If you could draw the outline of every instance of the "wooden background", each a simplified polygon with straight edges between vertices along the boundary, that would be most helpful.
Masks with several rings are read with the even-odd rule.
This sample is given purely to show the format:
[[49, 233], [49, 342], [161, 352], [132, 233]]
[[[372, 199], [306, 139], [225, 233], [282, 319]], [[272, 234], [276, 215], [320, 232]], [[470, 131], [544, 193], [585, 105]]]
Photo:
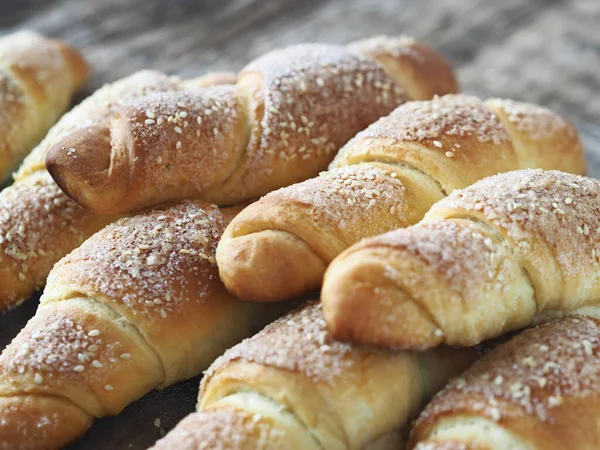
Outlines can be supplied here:
[[[81, 48], [93, 66], [94, 74], [87, 88], [88, 93], [99, 86], [143, 68], [153, 68], [184, 76], [191, 76], [215, 70], [237, 70], [253, 58], [273, 48], [306, 41], [341, 43], [375, 34], [410, 34], [434, 46], [455, 65], [464, 91], [483, 96], [502, 96], [545, 104], [572, 119], [580, 129], [588, 153], [592, 175], [600, 177], [600, 0], [379, 0], [169, 0], [0, 0], [0, 35], [22, 28], [31, 28], [48, 35], [62, 38]], [[162, 428], [168, 430], [194, 406], [198, 383], [196, 379], [159, 392], [154, 392], [129, 407], [118, 417], [99, 420], [85, 437], [74, 445], [72, 449], [144, 449], [160, 437], [161, 430], [152, 424], [159, 416]], [[36, 301], [31, 301], [0, 318], [0, 348], [7, 344], [35, 311]]]

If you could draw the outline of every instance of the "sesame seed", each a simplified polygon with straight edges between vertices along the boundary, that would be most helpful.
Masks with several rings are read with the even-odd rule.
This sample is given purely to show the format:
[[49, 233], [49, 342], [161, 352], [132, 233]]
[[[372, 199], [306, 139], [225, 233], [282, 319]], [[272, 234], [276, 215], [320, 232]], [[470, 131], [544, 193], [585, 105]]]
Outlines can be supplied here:
[[83, 372], [84, 370], [84, 366], [82, 365], [77, 365], [72, 369], [76, 372]]
[[114, 389], [114, 387], [112, 385], [108, 384], [104, 386], [104, 389], [107, 391], [113, 391]]
[[157, 119], [157, 123], [158, 125], [162, 125], [164, 122], [163, 118], [161, 117]]
[[161, 424], [161, 420], [160, 418], [156, 418], [153, 423], [156, 428], [160, 428]]
[[155, 120], [151, 119], [146, 119], [145, 122], [146, 125], [151, 125], [155, 123]]
[[161, 319], [162, 317], [163, 319], [167, 317], [167, 314], [165, 310], [163, 309], [161, 309], [160, 312]]
[[100, 368], [104, 366], [103, 365], [100, 361], [96, 360], [93, 360], [91, 364], [92, 366], [96, 368]]
[[146, 110], [146, 116], [151, 119], [155, 119], [155, 114], [150, 110]]
[[177, 127], [174, 127], [174, 131], [178, 134], [182, 134], [182, 130], [179, 126], [175, 126]]
[[18, 275], [19, 280], [24, 281], [26, 280], [26, 277], [24, 273], [20, 272]]
[[566, 198], [564, 202], [568, 205], [572, 203], [573, 199], [572, 201], [572, 198], [568, 197], [569, 198]]
[[182, 111], [181, 113], [180, 111], [180, 117], [185, 118], [189, 115], [188, 114], [186, 111]]
[[42, 375], [41, 375], [38, 373], [36, 373], [34, 377], [34, 382], [37, 384], [42, 384], [44, 380], [43, 379]]
[[562, 404], [562, 397], [560, 396], [551, 396], [550, 398], [549, 396], [548, 402], [549, 406], [557, 406], [561, 404]]
[[119, 357], [122, 359], [126, 360], [131, 358], [131, 354], [129, 353], [122, 353]]
[[176, 148], [177, 150], [181, 149], [182, 145], [181, 141], [178, 141], [176, 144]]
[[162, 162], [162, 158], [163, 157], [159, 156], [156, 158], [156, 162], [159, 164], [163, 163]]
[[436, 140], [434, 140], [433, 143], [434, 146], [438, 148], [442, 148], [442, 143], [440, 141]]
[[455, 153], [449, 151], [445, 152], [445, 156], [449, 158], [451, 158], [455, 155], [453, 154]]
[[94, 337], [98, 336], [100, 335], [100, 331], [96, 329], [92, 329], [88, 334], [89, 336]]
[[198, 116], [196, 120], [198, 124], [202, 124], [202, 117], [200, 116]]

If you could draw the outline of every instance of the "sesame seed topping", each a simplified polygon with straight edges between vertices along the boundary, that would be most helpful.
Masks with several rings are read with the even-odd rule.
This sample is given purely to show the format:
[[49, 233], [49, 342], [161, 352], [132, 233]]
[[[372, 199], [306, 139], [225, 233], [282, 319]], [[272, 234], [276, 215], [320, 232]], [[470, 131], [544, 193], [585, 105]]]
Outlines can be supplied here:
[[34, 376], [34, 382], [37, 384], [42, 384], [44, 380], [43, 379], [42, 375], [41, 375], [38, 373], [37, 372]]
[[85, 368], [84, 367], [83, 365], [77, 365], [72, 369], [76, 372], [83, 372]]
[[127, 360], [131, 358], [131, 354], [129, 353], [122, 353], [119, 357], [122, 359]]
[[103, 365], [100, 361], [96, 360], [93, 360], [91, 363], [91, 365], [95, 368], [99, 368], [103, 367]]
[[96, 337], [100, 335], [100, 331], [96, 329], [91, 329], [93, 330], [89, 331], [88, 335], [92, 337]]
[[596, 350], [600, 344], [600, 320], [582, 316], [568, 316], [525, 331], [489, 352], [460, 377], [466, 381], [459, 384], [457, 379], [453, 381], [428, 405], [414, 427], [417, 431], [424, 421], [430, 424], [449, 413], [458, 405], [476, 405], [477, 415], [493, 418], [493, 409], [507, 410], [515, 421], [523, 418], [534, 419], [542, 424], [552, 425], [557, 418], [551, 409], [568, 401], [575, 407], [597, 397], [600, 392], [600, 384], [598, 376], [600, 365]]
[[113, 391], [114, 389], [115, 388], [111, 385], [110, 384], [106, 384], [104, 387], [105, 390], [108, 391]]

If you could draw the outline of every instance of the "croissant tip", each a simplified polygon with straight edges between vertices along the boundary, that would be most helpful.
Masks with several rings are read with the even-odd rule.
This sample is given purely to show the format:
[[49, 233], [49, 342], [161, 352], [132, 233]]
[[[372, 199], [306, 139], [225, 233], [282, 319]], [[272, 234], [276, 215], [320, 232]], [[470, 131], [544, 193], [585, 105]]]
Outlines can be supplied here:
[[60, 141], [48, 150], [45, 161], [46, 168], [56, 183], [66, 195], [82, 206], [100, 213], [111, 213], [113, 205], [107, 187], [110, 175], [111, 157], [110, 130], [105, 127], [96, 126], [78, 130]]

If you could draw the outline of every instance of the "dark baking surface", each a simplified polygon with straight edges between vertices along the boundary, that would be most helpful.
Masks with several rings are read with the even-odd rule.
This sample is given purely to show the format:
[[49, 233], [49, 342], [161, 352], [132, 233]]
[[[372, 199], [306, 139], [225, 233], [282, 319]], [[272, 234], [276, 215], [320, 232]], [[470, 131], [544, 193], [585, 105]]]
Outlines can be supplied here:
[[[250, 60], [270, 49], [303, 41], [319, 41], [341, 43], [375, 34], [409, 34], [427, 42], [444, 54], [456, 67], [464, 91], [483, 96], [509, 97], [547, 105], [574, 121], [581, 132], [588, 156], [590, 175], [600, 177], [600, 29], [600, 2], [596, 0], [380, 0], [165, 0], [0, 0], [0, 35], [24, 27], [65, 39], [82, 50], [93, 66], [93, 76], [86, 89], [87, 94], [102, 84], [143, 68], [153, 68], [184, 76], [192, 76], [215, 70], [237, 70]], [[128, 407], [118, 416], [98, 420], [87, 434], [70, 449], [145, 449], [172, 427], [195, 407], [198, 378], [146, 396]], [[0, 348], [4, 348], [35, 312], [38, 300], [31, 300], [0, 317]], [[155, 418], [160, 418], [160, 427], [154, 426]]]

